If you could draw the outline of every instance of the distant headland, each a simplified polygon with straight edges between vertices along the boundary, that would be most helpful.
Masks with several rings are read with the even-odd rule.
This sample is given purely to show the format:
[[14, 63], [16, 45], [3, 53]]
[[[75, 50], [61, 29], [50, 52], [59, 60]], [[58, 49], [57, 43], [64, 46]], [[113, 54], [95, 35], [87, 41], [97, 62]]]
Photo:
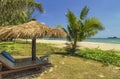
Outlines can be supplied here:
[[113, 37], [108, 37], [108, 39], [115, 39], [119, 38], [115, 36]]

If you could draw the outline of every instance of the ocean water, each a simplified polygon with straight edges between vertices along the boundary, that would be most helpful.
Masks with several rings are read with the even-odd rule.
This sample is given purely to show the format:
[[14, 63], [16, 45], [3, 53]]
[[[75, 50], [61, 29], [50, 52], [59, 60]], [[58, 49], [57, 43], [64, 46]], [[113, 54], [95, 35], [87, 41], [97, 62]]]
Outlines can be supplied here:
[[[109, 43], [116, 44], [120, 44], [120, 38], [113, 39], [103, 38], [90, 38], [83, 41], [84, 42], [92, 42], [105, 43]], [[64, 38], [45, 38], [43, 39], [52, 40], [67, 40]]]
[[103, 38], [90, 38], [83, 41], [89, 42], [93, 42], [106, 43], [119, 44], [120, 44], [120, 38], [113, 39]]

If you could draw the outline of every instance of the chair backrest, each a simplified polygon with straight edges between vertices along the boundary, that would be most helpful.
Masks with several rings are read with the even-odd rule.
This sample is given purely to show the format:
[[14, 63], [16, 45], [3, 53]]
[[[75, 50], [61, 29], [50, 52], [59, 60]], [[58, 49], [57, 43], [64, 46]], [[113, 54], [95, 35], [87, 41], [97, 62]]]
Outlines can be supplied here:
[[14, 63], [15, 63], [15, 59], [7, 52], [6, 51], [2, 51], [1, 54], [9, 60]]
[[14, 69], [15, 67], [15, 63], [12, 62], [2, 55], [0, 53], [0, 62], [1, 62], [3, 66], [7, 67], [9, 69]]

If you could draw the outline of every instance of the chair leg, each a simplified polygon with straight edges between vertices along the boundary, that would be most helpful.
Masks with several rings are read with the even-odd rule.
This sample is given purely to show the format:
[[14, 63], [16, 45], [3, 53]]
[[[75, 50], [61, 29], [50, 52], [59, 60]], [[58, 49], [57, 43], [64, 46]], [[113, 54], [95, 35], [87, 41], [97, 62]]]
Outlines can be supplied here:
[[2, 75], [0, 73], [0, 79], [2, 79]]
[[[0, 63], [0, 72], [1, 72], [2, 69], [2, 63]], [[2, 77], [1, 73], [0, 74], [0, 79], [2, 79]]]

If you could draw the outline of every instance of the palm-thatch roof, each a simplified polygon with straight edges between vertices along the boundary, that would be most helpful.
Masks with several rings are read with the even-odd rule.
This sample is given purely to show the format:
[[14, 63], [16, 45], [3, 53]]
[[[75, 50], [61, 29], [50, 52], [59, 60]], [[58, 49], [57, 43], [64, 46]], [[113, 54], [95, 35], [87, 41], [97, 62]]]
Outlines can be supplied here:
[[19, 25], [12, 26], [0, 27], [0, 39], [3, 38], [33, 38], [33, 37], [37, 38], [50, 37], [55, 37], [53, 38], [60, 37], [65, 37], [66, 35], [66, 33], [64, 31], [52, 28], [45, 25], [37, 22], [38, 21], [30, 21], [30, 22]]

